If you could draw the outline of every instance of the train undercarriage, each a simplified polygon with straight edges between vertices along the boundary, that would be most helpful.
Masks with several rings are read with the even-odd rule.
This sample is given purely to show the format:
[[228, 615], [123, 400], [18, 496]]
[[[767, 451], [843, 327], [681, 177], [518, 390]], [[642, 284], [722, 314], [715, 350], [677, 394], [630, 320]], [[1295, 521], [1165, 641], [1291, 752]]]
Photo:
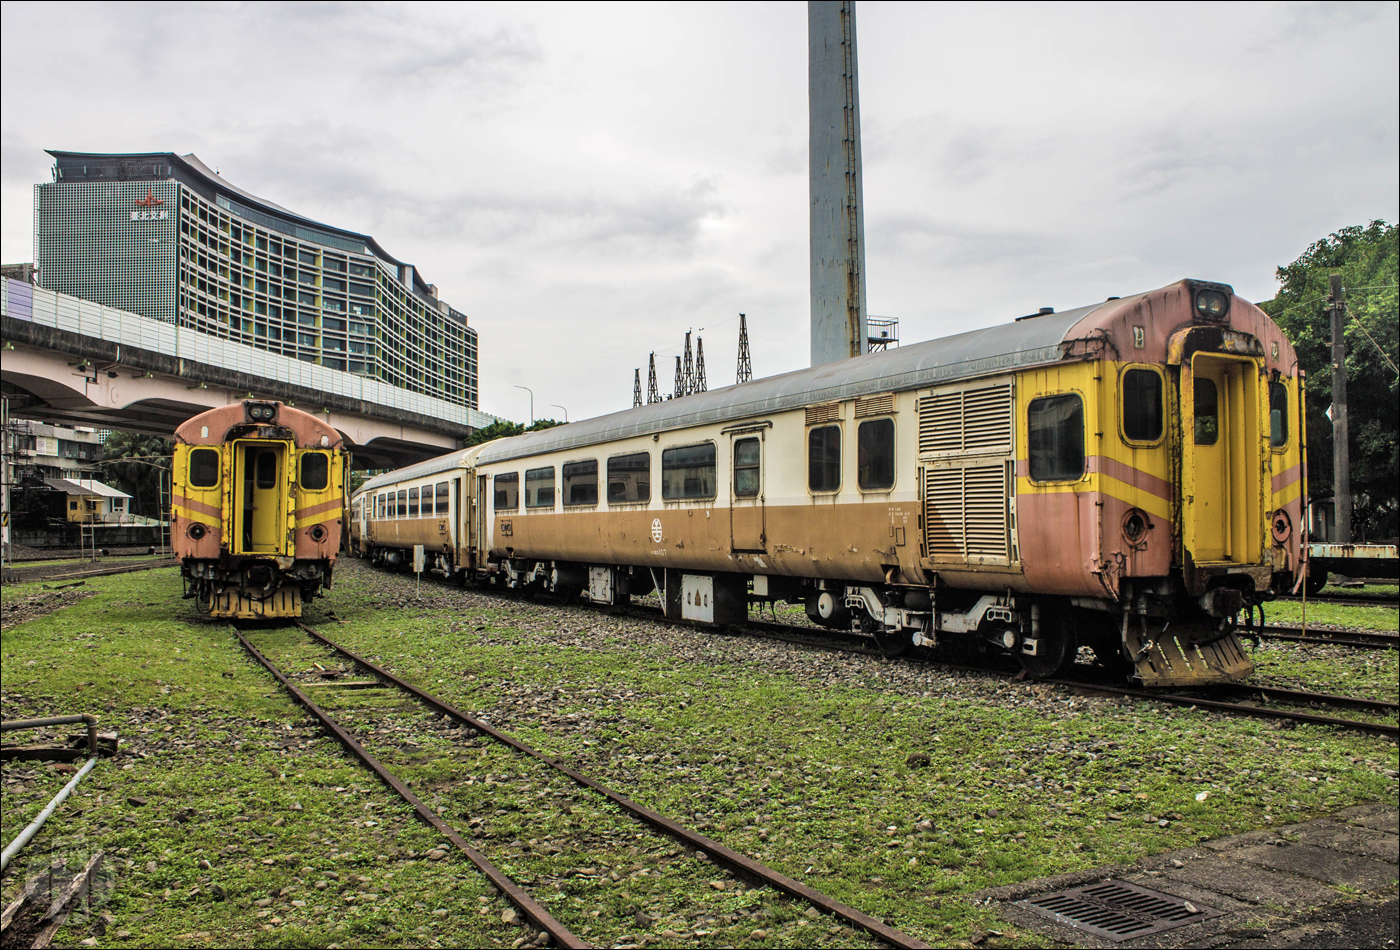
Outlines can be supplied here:
[[[769, 575], [688, 572], [674, 569], [594, 565], [515, 558], [492, 562], [482, 572], [457, 568], [446, 555], [426, 558], [422, 569], [439, 569], [464, 581], [472, 579], [506, 590], [552, 595], [561, 601], [616, 606], [655, 593], [667, 618], [700, 624], [737, 625], [746, 622], [751, 603], [802, 605], [809, 620], [825, 628], [869, 636], [888, 656], [923, 647], [951, 654], [973, 652], [1014, 657], [1031, 677], [1046, 679], [1066, 674], [1087, 648], [1097, 666], [1146, 686], [1186, 686], [1241, 682], [1254, 670], [1237, 631], [1238, 614], [1251, 603], [1249, 596], [1233, 589], [1220, 589], [1192, 598], [1174, 578], [1124, 581], [1121, 600], [895, 585], [865, 585]], [[407, 552], [379, 548], [370, 559], [390, 568], [408, 568]]]
[[182, 576], [185, 599], [194, 599], [202, 612], [212, 617], [230, 619], [271, 619], [300, 617], [303, 604], [319, 595], [321, 590], [330, 586], [331, 568], [320, 561], [281, 557], [273, 559], [249, 560], [227, 565], [215, 560], [187, 560], [183, 566]]

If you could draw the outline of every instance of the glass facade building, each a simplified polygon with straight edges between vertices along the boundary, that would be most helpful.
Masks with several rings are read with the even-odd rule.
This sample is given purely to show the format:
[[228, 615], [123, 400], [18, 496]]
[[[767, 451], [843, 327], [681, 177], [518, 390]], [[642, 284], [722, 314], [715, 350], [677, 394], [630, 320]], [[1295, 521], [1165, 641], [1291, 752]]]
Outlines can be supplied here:
[[311, 221], [233, 187], [193, 156], [170, 153], [94, 154], [54, 151], [54, 182], [35, 185], [35, 259], [40, 286], [304, 361], [381, 380], [387, 384], [470, 408], [478, 409], [478, 338], [465, 315], [448, 305], [412, 266], [387, 255], [373, 238]]

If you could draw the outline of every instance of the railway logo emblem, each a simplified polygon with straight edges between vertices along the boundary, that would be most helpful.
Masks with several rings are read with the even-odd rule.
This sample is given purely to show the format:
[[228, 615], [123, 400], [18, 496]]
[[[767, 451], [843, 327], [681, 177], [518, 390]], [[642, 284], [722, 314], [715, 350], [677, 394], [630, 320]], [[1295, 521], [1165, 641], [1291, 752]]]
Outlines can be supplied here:
[[654, 543], [661, 543], [663, 536], [663, 532], [662, 525], [659, 519], [653, 519], [651, 526], [651, 537]]
[[143, 220], [168, 220], [170, 211], [163, 209], [157, 209], [157, 206], [164, 204], [164, 200], [154, 196], [152, 188], [148, 185], [148, 194], [143, 198], [137, 198], [135, 202], [139, 210], [130, 211], [130, 220], [134, 221]]
[[148, 185], [148, 194], [143, 198], [138, 198], [135, 203], [140, 207], [154, 207], [164, 203], [163, 199], [156, 198], [153, 194], [152, 188]]

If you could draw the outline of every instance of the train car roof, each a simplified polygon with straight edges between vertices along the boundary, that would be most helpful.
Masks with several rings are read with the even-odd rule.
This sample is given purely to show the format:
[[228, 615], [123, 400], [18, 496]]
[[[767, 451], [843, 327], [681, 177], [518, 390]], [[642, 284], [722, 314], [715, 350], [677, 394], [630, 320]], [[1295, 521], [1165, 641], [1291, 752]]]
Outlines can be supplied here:
[[730, 386], [488, 443], [476, 461], [485, 464], [688, 427], [742, 420], [775, 412], [880, 393], [908, 390], [1055, 362], [1063, 357], [1062, 345], [1070, 328], [1104, 304], [1098, 304], [1030, 318]]
[[404, 481], [427, 477], [455, 469], [471, 467], [472, 462], [482, 450], [493, 443], [489, 442], [463, 449], [417, 463], [376, 476], [364, 482], [352, 497], [357, 496], [362, 493]]

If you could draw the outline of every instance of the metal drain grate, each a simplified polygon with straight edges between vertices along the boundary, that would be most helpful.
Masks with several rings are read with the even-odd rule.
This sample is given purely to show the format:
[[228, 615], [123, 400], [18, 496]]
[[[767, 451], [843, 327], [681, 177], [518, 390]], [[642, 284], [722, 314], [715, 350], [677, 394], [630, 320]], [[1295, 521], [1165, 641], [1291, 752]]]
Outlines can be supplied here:
[[1090, 885], [1050, 893], [1023, 900], [1015, 903], [1061, 923], [1116, 942], [1129, 940], [1191, 924], [1220, 915], [1222, 911], [1190, 902], [1178, 897], [1110, 879]]

